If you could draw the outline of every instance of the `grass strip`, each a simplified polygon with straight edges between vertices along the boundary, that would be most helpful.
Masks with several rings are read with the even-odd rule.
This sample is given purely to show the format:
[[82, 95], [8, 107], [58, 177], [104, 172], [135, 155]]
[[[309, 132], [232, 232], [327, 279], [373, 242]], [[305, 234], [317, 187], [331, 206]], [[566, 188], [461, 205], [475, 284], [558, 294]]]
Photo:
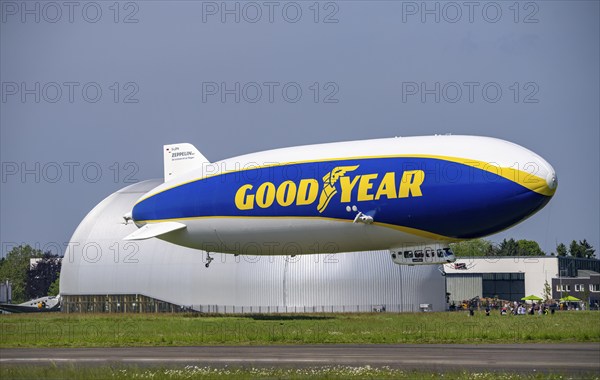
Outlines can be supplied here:
[[549, 315], [500, 316], [495, 313], [489, 316], [477, 312], [473, 318], [462, 312], [418, 313], [317, 314], [255, 315], [150, 314], [16, 314], [0, 316], [0, 348], [30, 347], [103, 347], [158, 346], [233, 345], [328, 344], [387, 344], [402, 343], [406, 344], [497, 343], [555, 343], [600, 342], [600, 313], [589, 311], [567, 311]]

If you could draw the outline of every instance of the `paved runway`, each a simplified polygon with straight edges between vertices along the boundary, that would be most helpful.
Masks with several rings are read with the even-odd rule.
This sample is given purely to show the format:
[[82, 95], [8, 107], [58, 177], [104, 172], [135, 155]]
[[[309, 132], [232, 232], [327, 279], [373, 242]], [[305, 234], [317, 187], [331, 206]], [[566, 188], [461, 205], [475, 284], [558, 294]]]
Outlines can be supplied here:
[[265, 346], [214, 346], [192, 347], [158, 347], [46, 349], [0, 349], [0, 364], [18, 364], [25, 365], [55, 363], [67, 363], [83, 365], [121, 364], [174, 366], [189, 365], [220, 367], [224, 366], [267, 367], [299, 367], [333, 365], [370, 366], [388, 366], [394, 368], [434, 370], [453, 370], [457, 369], [480, 370], [526, 371], [593, 372], [600, 374], [600, 343], [583, 344], [519, 344], [453, 345], [305, 345]]

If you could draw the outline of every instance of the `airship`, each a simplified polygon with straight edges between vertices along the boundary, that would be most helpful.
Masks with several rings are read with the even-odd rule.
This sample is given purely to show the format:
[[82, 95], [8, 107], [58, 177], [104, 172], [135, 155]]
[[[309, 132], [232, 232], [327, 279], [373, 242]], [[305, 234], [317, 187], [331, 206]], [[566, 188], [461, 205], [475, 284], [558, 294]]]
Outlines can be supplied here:
[[125, 240], [161, 239], [170, 243], [204, 251], [209, 265], [215, 252], [239, 255], [295, 255], [387, 250], [396, 264], [442, 264], [455, 261], [449, 243], [478, 238], [502, 231], [528, 218], [546, 205], [555, 193], [558, 184], [556, 172], [550, 164], [537, 154], [519, 145], [496, 138], [473, 136], [437, 135], [364, 140], [301, 146], [263, 151], [210, 163], [191, 143], [164, 145], [164, 183], [142, 196], [124, 217], [126, 221], [132, 220], [137, 228]]

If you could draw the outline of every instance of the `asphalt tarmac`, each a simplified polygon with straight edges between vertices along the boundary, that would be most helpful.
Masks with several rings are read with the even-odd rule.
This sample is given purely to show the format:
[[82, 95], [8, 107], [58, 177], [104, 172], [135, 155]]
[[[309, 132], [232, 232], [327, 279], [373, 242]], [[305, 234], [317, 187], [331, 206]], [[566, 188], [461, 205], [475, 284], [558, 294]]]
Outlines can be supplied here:
[[530, 372], [600, 373], [600, 343], [583, 343], [579, 344], [540, 344], [422, 345], [310, 345], [166, 347], [91, 348], [46, 348], [0, 349], [0, 365], [40, 365], [53, 363], [58, 364], [92, 365], [115, 364], [145, 366], [178, 366], [188, 365], [221, 367], [226, 366], [261, 367], [306, 367], [331, 365], [370, 366], [438, 371], [453, 370], [480, 370]]

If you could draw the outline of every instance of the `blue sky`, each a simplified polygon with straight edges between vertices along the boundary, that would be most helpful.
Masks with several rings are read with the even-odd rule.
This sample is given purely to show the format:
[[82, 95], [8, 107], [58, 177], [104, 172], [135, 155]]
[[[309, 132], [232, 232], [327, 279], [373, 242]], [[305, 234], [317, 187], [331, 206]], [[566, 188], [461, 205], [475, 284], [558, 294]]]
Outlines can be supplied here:
[[211, 161], [260, 150], [304, 144], [385, 137], [443, 133], [485, 135], [506, 139], [533, 150], [552, 164], [559, 175], [559, 190], [548, 206], [523, 223], [491, 238], [494, 242], [509, 237], [537, 240], [545, 251], [553, 250], [556, 243], [585, 238], [599, 248], [600, 40], [598, 1], [501, 2], [407, 2], [377, 1], [301, 2], [235, 2], [167, 1], [123, 2], [74, 2], [2, 1], [0, 27], [0, 74], [2, 98], [0, 104], [0, 159], [2, 163], [0, 233], [3, 256], [14, 244], [25, 243], [53, 250], [66, 243], [85, 214], [105, 197], [129, 183], [162, 176], [162, 144], [190, 141]]

